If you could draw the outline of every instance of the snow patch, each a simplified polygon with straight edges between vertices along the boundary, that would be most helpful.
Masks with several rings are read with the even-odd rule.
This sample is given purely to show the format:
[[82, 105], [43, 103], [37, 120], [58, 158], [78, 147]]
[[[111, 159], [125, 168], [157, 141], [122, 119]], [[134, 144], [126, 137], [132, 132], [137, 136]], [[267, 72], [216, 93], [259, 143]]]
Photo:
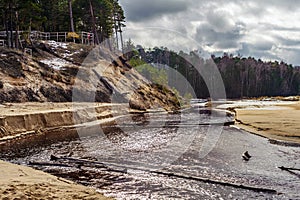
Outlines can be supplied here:
[[62, 54], [63, 58], [68, 58], [72, 60], [74, 59], [72, 58], [71, 57], [73, 56], [80, 53], [81, 52], [77, 51], [72, 53], [71, 52], [67, 50], [65, 54], [64, 52], [63, 56]]
[[68, 43], [57, 42], [53, 40], [50, 40], [46, 42], [53, 48], [60, 48], [58, 47], [65, 49], [69, 48], [68, 47]]
[[39, 61], [41, 62], [56, 70], [60, 70], [65, 67], [69, 65], [70, 65], [70, 63], [60, 58], [53, 58], [51, 59], [46, 59]]

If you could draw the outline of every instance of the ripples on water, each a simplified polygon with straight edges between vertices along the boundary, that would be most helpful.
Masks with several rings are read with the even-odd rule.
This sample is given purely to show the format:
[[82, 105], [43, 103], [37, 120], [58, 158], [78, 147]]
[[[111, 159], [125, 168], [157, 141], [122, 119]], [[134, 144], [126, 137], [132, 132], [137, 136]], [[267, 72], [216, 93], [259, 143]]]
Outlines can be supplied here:
[[[38, 162], [49, 162], [50, 155], [69, 156], [76, 158], [94, 159], [106, 163], [109, 167], [79, 167], [75, 165], [71, 167], [39, 166], [38, 168], [56, 175], [77, 181], [82, 184], [95, 187], [101, 192], [109, 196], [119, 199], [296, 199], [300, 199], [299, 191], [300, 185], [300, 174], [294, 174], [278, 169], [278, 166], [296, 167], [300, 168], [300, 148], [271, 145], [268, 140], [230, 127], [225, 127], [216, 145], [210, 153], [204, 158], [199, 158], [199, 152], [209, 129], [214, 129], [213, 125], [209, 126], [205, 125], [197, 126], [194, 125], [219, 120], [205, 114], [189, 113], [181, 115], [174, 115], [158, 114], [139, 116], [131, 116], [118, 122], [116, 126], [110, 127], [103, 127], [103, 130], [109, 130], [104, 135], [100, 134], [87, 137], [82, 137], [73, 141], [57, 143], [43, 148], [37, 148], [27, 157], [14, 158], [13, 162], [27, 164], [31, 161]], [[206, 178], [219, 181], [265, 188], [271, 188], [277, 190], [280, 194], [263, 193], [216, 184], [207, 183], [200, 181], [153, 173], [156, 170], [191, 177]], [[252, 157], [249, 162], [242, 161], [241, 154], [248, 149]]]

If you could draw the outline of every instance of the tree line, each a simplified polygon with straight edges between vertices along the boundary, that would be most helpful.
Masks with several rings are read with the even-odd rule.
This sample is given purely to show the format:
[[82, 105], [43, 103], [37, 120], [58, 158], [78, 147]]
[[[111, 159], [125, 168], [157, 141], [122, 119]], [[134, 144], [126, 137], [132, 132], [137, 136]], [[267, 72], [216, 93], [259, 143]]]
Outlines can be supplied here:
[[[145, 49], [140, 46], [134, 47], [131, 42], [127, 42], [126, 46], [128, 52], [127, 55], [131, 62], [132, 63], [140, 64], [139, 59], [153, 66], [158, 66], [165, 69], [168, 76], [168, 81], [169, 85], [173, 85], [177, 81], [175, 76], [168, 72], [170, 68], [180, 73], [188, 82], [195, 92], [198, 98], [208, 98], [210, 95], [204, 80], [198, 72], [194, 65], [206, 70], [210, 68], [212, 63], [216, 65], [222, 77], [226, 91], [227, 98], [259, 97], [262, 96], [285, 96], [300, 95], [300, 67], [294, 67], [284, 62], [272, 61], [265, 62], [261, 60], [250, 57], [246, 58], [245, 57], [229, 55], [225, 53], [223, 56], [216, 56], [212, 55], [210, 60], [214, 62], [208, 62], [200, 56], [199, 51], [193, 51], [189, 53], [172, 51], [165, 47], [156, 47], [152, 49]], [[186, 86], [182, 83], [178, 89], [181, 94], [185, 94]], [[129, 51], [130, 47], [133, 51]]]
[[76, 32], [85, 31], [94, 33], [95, 37], [95, 43], [99, 44], [100, 43], [108, 38], [115, 36], [118, 46], [119, 42], [119, 37], [122, 41], [122, 29], [125, 25], [125, 18], [123, 9], [117, 0], [36, 0], [0, 0], [0, 7], [1, 11], [0, 22], [0, 30], [5, 31], [7, 37], [6, 42], [9, 47], [14, 46], [11, 44], [16, 44], [15, 47], [18, 47], [20, 35], [16, 34], [19, 30], [27, 32], [27, 39], [29, 39], [30, 32], [34, 30], [46, 32]]

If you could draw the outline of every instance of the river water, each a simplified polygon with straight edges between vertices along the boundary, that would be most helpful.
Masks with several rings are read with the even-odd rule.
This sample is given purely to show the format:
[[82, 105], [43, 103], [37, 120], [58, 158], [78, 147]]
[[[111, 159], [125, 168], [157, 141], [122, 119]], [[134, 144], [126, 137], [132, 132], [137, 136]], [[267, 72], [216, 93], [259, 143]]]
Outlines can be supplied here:
[[[37, 147], [19, 156], [9, 160], [15, 163], [30, 165], [55, 175], [69, 179], [88, 186], [94, 187], [105, 195], [119, 199], [300, 199], [300, 171], [283, 171], [278, 168], [280, 166], [300, 168], [300, 147], [295, 147], [272, 144], [266, 139], [232, 127], [224, 126], [218, 123], [227, 118], [221, 118], [205, 112], [200, 112], [196, 110], [185, 112], [178, 114], [170, 114], [160, 113], [140, 115], [131, 115], [118, 121], [115, 125], [103, 127], [92, 135], [85, 135], [71, 141], [59, 142], [41, 147]], [[84, 164], [75, 160], [66, 160], [50, 161], [50, 155], [55, 155], [59, 157], [68, 157], [101, 162], [102, 164], [93, 162]], [[251, 157], [249, 161], [244, 161], [241, 156], [244, 151], [249, 151]], [[275, 193], [250, 189], [253, 188], [261, 188], [277, 190]], [[246, 186], [251, 188], [242, 188], [238, 185]], [[61, 164], [61, 166], [55, 166], [50, 164]]]

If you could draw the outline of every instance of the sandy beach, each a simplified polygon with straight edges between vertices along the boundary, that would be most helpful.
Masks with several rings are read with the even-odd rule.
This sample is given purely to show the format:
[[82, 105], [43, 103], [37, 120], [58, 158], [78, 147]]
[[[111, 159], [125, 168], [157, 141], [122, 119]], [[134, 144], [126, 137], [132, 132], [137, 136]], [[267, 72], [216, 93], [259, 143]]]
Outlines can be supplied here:
[[285, 103], [275, 104], [271, 106], [252, 107], [238, 108], [235, 109], [236, 113], [236, 125], [241, 128], [249, 132], [256, 134], [275, 140], [291, 142], [300, 144], [300, 102], [296, 102], [292, 103]]
[[111, 199], [106, 197], [105, 197], [93, 189], [79, 185], [67, 180], [53, 176], [43, 172], [27, 167], [13, 164], [2, 161], [0, 161], [0, 198], [3, 200], [18, 199], [22, 200], [29, 199], [35, 200], [40, 199], [79, 199], [94, 200]]
[[[74, 183], [25, 166], [21, 166], [5, 162], [0, 160], [0, 199], [4, 200], [17, 199], [66, 199], [90, 199], [88, 200], [108, 199], [93, 189], [80, 185]], [[27, 132], [30, 131], [38, 135], [41, 131], [48, 135], [47, 129], [58, 128], [68, 127], [73, 125], [73, 103], [35, 103], [13, 104], [8, 103], [0, 105], [0, 140], [1, 144], [12, 139], [16, 140], [16, 139], [25, 137]], [[96, 107], [99, 111], [99, 116], [103, 116], [103, 118], [110, 114], [106, 112], [109, 106], [108, 104], [104, 104], [92, 105], [82, 105], [83, 108], [92, 107], [92, 108]], [[59, 134], [65, 133], [61, 137], [66, 137], [66, 129]]]

